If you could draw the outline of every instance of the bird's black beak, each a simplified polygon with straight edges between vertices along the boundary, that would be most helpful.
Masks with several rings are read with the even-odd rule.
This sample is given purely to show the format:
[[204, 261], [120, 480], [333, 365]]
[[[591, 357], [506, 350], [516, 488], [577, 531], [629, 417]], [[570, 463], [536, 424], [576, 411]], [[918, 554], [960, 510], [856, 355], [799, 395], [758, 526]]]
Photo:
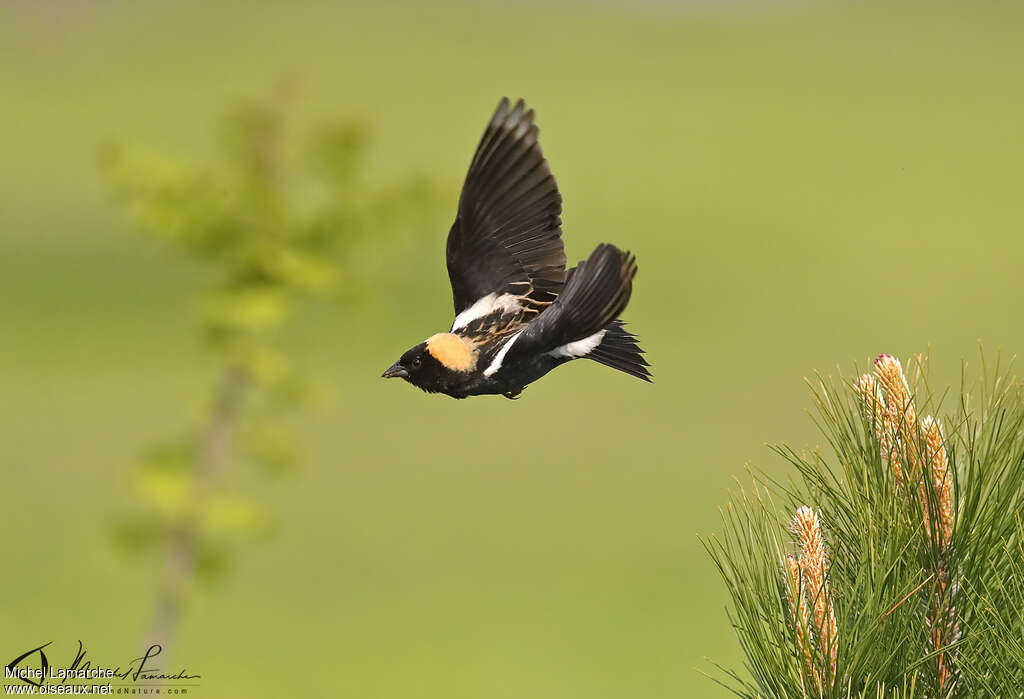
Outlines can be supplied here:
[[382, 374], [382, 378], [391, 378], [398, 377], [405, 378], [409, 376], [409, 374], [405, 367], [396, 362]]

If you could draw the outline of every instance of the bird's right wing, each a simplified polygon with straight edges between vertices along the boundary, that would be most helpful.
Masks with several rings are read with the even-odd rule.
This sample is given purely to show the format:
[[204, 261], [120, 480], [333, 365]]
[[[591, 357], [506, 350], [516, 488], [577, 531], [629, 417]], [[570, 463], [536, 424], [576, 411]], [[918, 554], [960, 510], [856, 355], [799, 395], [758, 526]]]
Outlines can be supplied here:
[[604, 335], [598, 337], [624, 310], [629, 300], [637, 267], [635, 257], [609, 244], [601, 244], [573, 270], [564, 290], [546, 310], [528, 323], [509, 347], [507, 355], [511, 358], [547, 352], [561, 352], [566, 356], [583, 356], [595, 348]]
[[497, 298], [508, 305], [517, 297], [539, 302], [550, 302], [564, 285], [566, 259], [561, 234], [561, 195], [538, 142], [538, 131], [532, 110], [527, 110], [521, 99], [511, 109], [507, 97], [500, 102], [485, 131], [470, 166], [460, 198], [457, 217], [450, 231], [447, 243], [447, 265], [452, 288], [456, 316], [473, 307], [472, 316], [491, 311]]

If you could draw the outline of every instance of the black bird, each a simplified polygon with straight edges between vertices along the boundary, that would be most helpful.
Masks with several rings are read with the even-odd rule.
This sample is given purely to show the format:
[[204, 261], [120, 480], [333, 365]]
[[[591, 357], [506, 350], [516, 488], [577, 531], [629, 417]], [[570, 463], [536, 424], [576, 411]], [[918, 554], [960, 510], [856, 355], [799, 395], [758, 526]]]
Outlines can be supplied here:
[[609, 244], [600, 244], [587, 259], [568, 271], [561, 229], [562, 198], [540, 146], [533, 113], [520, 99], [513, 108], [506, 97], [500, 102], [483, 135], [470, 166], [458, 204], [458, 212], [447, 241], [447, 262], [456, 316], [449, 332], [436, 334], [412, 348], [382, 374], [384, 378], [399, 377], [428, 392], [439, 392], [456, 398], [493, 393], [516, 399], [526, 386], [559, 365], [578, 358], [591, 359], [649, 382], [651, 376], [636, 339], [618, 318], [627, 305], [637, 268], [634, 256]]

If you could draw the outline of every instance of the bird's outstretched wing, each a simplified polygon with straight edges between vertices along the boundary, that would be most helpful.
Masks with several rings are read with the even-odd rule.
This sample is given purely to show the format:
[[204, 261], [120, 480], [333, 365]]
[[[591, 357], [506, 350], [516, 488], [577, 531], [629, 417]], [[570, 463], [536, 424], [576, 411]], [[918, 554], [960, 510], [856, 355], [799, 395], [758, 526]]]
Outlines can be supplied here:
[[561, 236], [561, 195], [538, 142], [538, 128], [534, 122], [534, 114], [520, 99], [512, 108], [507, 98], [503, 98], [485, 130], [469, 169], [459, 201], [458, 213], [447, 240], [447, 266], [452, 288], [455, 312], [457, 316], [485, 298], [481, 311], [489, 311], [495, 299], [519, 297], [525, 302], [551, 302], [564, 285], [566, 256]]
[[506, 352], [509, 358], [552, 352], [565, 357], [587, 356], [600, 345], [609, 327], [625, 308], [631, 295], [633, 279], [637, 273], [636, 257], [609, 244], [602, 244], [597, 247], [588, 258], [573, 269], [563, 291], [545, 311], [525, 325], [524, 329], [509, 343]]

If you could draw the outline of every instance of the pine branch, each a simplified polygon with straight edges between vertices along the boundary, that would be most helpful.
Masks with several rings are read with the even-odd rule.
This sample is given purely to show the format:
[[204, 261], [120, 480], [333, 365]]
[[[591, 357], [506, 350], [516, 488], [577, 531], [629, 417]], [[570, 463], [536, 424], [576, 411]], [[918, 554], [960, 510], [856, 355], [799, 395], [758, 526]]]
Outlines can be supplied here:
[[[1020, 512], [1024, 506], [1024, 395], [1021, 385], [997, 363], [994, 373], [982, 362], [982, 377], [973, 383], [964, 376], [956, 409], [941, 422], [923, 412], [940, 410], [944, 401], [932, 391], [924, 358], [914, 358], [909, 382], [899, 361], [885, 354], [876, 361], [875, 371], [849, 384], [820, 378], [811, 387], [817, 410], [815, 419], [829, 450], [807, 454], [784, 446], [774, 450], [795, 468], [795, 477], [783, 482], [754, 472], [754, 498], [740, 489], [724, 512], [724, 534], [704, 542], [732, 596], [730, 615], [747, 662], [747, 674], [732, 670], [721, 681], [742, 697], [923, 697], [1024, 696], [1024, 541]], [[786, 519], [795, 511], [793, 544], [785, 542]]]

